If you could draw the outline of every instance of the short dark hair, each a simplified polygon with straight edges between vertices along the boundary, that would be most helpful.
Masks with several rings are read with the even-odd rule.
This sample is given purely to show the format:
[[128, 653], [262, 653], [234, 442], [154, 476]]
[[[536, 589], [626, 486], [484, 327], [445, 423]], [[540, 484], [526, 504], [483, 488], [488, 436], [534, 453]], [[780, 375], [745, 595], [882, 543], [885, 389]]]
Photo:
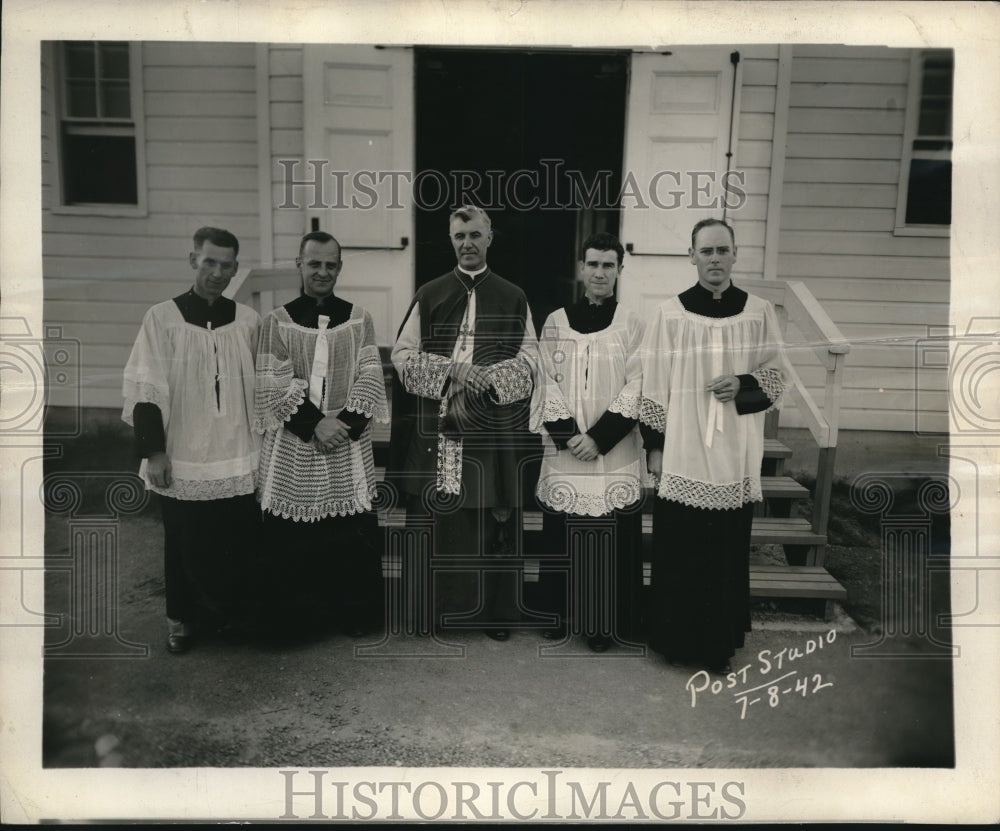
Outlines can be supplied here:
[[700, 221], [694, 225], [691, 235], [691, 248], [695, 249], [695, 242], [697, 234], [703, 228], [717, 225], [724, 227], [728, 230], [734, 249], [736, 247], [734, 230], [728, 223], [721, 219], [709, 218]]
[[585, 261], [587, 249], [594, 249], [600, 251], [614, 250], [616, 253], [619, 267], [623, 264], [624, 252], [624, 248], [617, 237], [607, 232], [597, 232], [589, 235], [583, 242], [580, 247], [579, 258], [581, 262]]
[[333, 241], [337, 246], [339, 255], [341, 248], [340, 244], [333, 235], [323, 231], [313, 231], [304, 235], [300, 242], [298, 256], [301, 257], [308, 241], [316, 241], [321, 244], [325, 244]]
[[211, 243], [216, 246], [224, 248], [231, 248], [234, 252], [234, 257], [238, 257], [239, 251], [239, 242], [235, 235], [227, 230], [209, 226], [203, 226], [196, 231], [193, 236], [194, 251], [200, 251], [206, 241]]
[[487, 229], [492, 229], [492, 223], [490, 218], [484, 210], [475, 205], [467, 204], [459, 207], [452, 211], [449, 217], [449, 223], [456, 218], [460, 219], [464, 222], [469, 222], [476, 217], [481, 217], [485, 222]]

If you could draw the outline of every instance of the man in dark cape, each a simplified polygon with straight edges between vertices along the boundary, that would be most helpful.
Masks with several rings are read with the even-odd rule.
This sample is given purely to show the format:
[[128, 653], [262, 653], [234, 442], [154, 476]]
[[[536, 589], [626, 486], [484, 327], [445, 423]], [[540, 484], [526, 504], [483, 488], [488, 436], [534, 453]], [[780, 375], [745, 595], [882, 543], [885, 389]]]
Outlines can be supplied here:
[[[391, 356], [397, 375], [393, 390], [393, 432], [387, 481], [407, 507], [408, 518], [433, 517], [433, 552], [435, 556], [508, 556], [517, 553], [522, 500], [521, 461], [532, 441], [527, 432], [528, 403], [532, 390], [537, 347], [524, 291], [491, 271], [484, 260], [493, 235], [489, 218], [481, 209], [465, 205], [450, 216], [450, 232], [458, 267], [419, 288], [405, 317]], [[510, 623], [517, 620], [517, 568], [507, 567], [499, 571], [484, 570], [481, 611], [474, 619], [494, 640], [507, 640]], [[447, 600], [447, 580], [440, 580], [434, 589]]]

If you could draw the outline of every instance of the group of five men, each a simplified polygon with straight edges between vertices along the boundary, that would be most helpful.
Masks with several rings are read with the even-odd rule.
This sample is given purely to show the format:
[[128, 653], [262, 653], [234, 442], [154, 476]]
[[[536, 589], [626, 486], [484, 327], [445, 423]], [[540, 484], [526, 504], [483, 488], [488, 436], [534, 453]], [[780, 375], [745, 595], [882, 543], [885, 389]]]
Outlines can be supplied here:
[[[538, 607], [556, 621], [543, 635], [565, 639], [567, 619], [595, 652], [642, 637], [641, 504], [644, 484], [655, 485], [651, 594], [644, 628], [649, 645], [677, 665], [699, 664], [723, 673], [750, 627], [748, 556], [753, 503], [762, 499], [763, 412], [778, 402], [788, 374], [774, 308], [731, 284], [736, 248], [732, 227], [720, 220], [699, 221], [692, 233], [690, 254], [699, 282], [661, 305], [647, 322], [614, 299], [625, 253], [617, 238], [600, 232], [583, 241], [579, 265], [583, 297], [548, 316], [537, 339], [524, 291], [491, 270], [486, 261], [493, 234], [489, 216], [476, 206], [461, 206], [449, 218], [456, 268], [418, 288], [393, 347], [392, 440], [386, 481], [406, 507], [408, 521], [432, 524], [434, 557], [476, 555], [510, 559], [519, 553], [525, 473], [532, 433], [542, 437], [543, 449], [535, 496], [543, 512], [543, 550], [573, 564], [542, 570]], [[355, 635], [375, 627], [382, 615], [381, 538], [373, 504], [376, 488], [370, 422], [390, 420], [383, 371], [370, 314], [333, 293], [343, 265], [339, 242], [322, 231], [303, 236], [297, 260], [302, 294], [260, 320], [252, 310], [221, 296], [237, 270], [238, 240], [227, 231], [203, 227], [194, 236], [193, 289], [148, 311], [125, 371], [123, 418], [134, 425], [143, 478], [162, 497], [169, 650], [186, 651], [197, 628], [259, 621], [315, 631], [332, 623]], [[484, 570], [477, 619], [491, 638], [503, 641], [524, 614], [516, 559]]]

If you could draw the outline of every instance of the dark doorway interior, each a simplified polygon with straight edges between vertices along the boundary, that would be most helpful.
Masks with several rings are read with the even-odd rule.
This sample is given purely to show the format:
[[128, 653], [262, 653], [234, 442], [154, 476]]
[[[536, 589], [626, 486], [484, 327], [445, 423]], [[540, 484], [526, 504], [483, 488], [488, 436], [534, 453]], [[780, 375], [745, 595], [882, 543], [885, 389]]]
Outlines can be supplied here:
[[[422, 284], [454, 267], [455, 259], [447, 237], [447, 218], [460, 195], [461, 171], [466, 171], [465, 192], [491, 215], [495, 236], [488, 259], [491, 269], [525, 289], [538, 327], [552, 310], [574, 299], [577, 244], [592, 230], [618, 231], [619, 215], [613, 206], [621, 184], [629, 53], [489, 50], [420, 48], [416, 50], [416, 164], [423, 185], [416, 198], [416, 284]], [[447, 180], [447, 201], [439, 197]], [[592, 197], [585, 192], [596, 184]]]

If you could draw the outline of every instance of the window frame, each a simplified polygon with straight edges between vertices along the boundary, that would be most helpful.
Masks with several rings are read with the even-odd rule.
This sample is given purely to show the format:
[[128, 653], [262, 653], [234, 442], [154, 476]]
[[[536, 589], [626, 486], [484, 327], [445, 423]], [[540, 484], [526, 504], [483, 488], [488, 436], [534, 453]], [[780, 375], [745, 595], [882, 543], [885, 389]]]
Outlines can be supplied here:
[[[65, 115], [66, 105], [64, 90], [66, 78], [63, 44], [67, 41], [52, 41], [47, 44], [52, 86], [51, 106], [49, 116], [50, 128], [49, 133], [53, 148], [54, 191], [51, 212], [55, 214], [118, 217], [148, 217], [145, 144], [145, 127], [142, 79], [142, 43], [128, 41], [129, 69], [129, 85], [132, 132], [135, 144], [136, 178], [136, 203], [101, 203], [67, 204], [65, 198], [63, 124], [66, 119], [85, 124], [88, 118], [67, 119]], [[121, 134], [126, 122], [109, 118], [108, 126], [96, 127], [110, 135]]]
[[[928, 55], [952, 50], [930, 49], [916, 49], [911, 52], [902, 153], [897, 193], [897, 200], [893, 233], [897, 236], [947, 237], [951, 234], [951, 224], [918, 224], [906, 222], [906, 215], [911, 163], [914, 158], [913, 143], [920, 137], [918, 132], [924, 73], [924, 63]], [[954, 88], [952, 94], [952, 116], [954, 116]], [[949, 158], [953, 163], [952, 150], [948, 150]]]

